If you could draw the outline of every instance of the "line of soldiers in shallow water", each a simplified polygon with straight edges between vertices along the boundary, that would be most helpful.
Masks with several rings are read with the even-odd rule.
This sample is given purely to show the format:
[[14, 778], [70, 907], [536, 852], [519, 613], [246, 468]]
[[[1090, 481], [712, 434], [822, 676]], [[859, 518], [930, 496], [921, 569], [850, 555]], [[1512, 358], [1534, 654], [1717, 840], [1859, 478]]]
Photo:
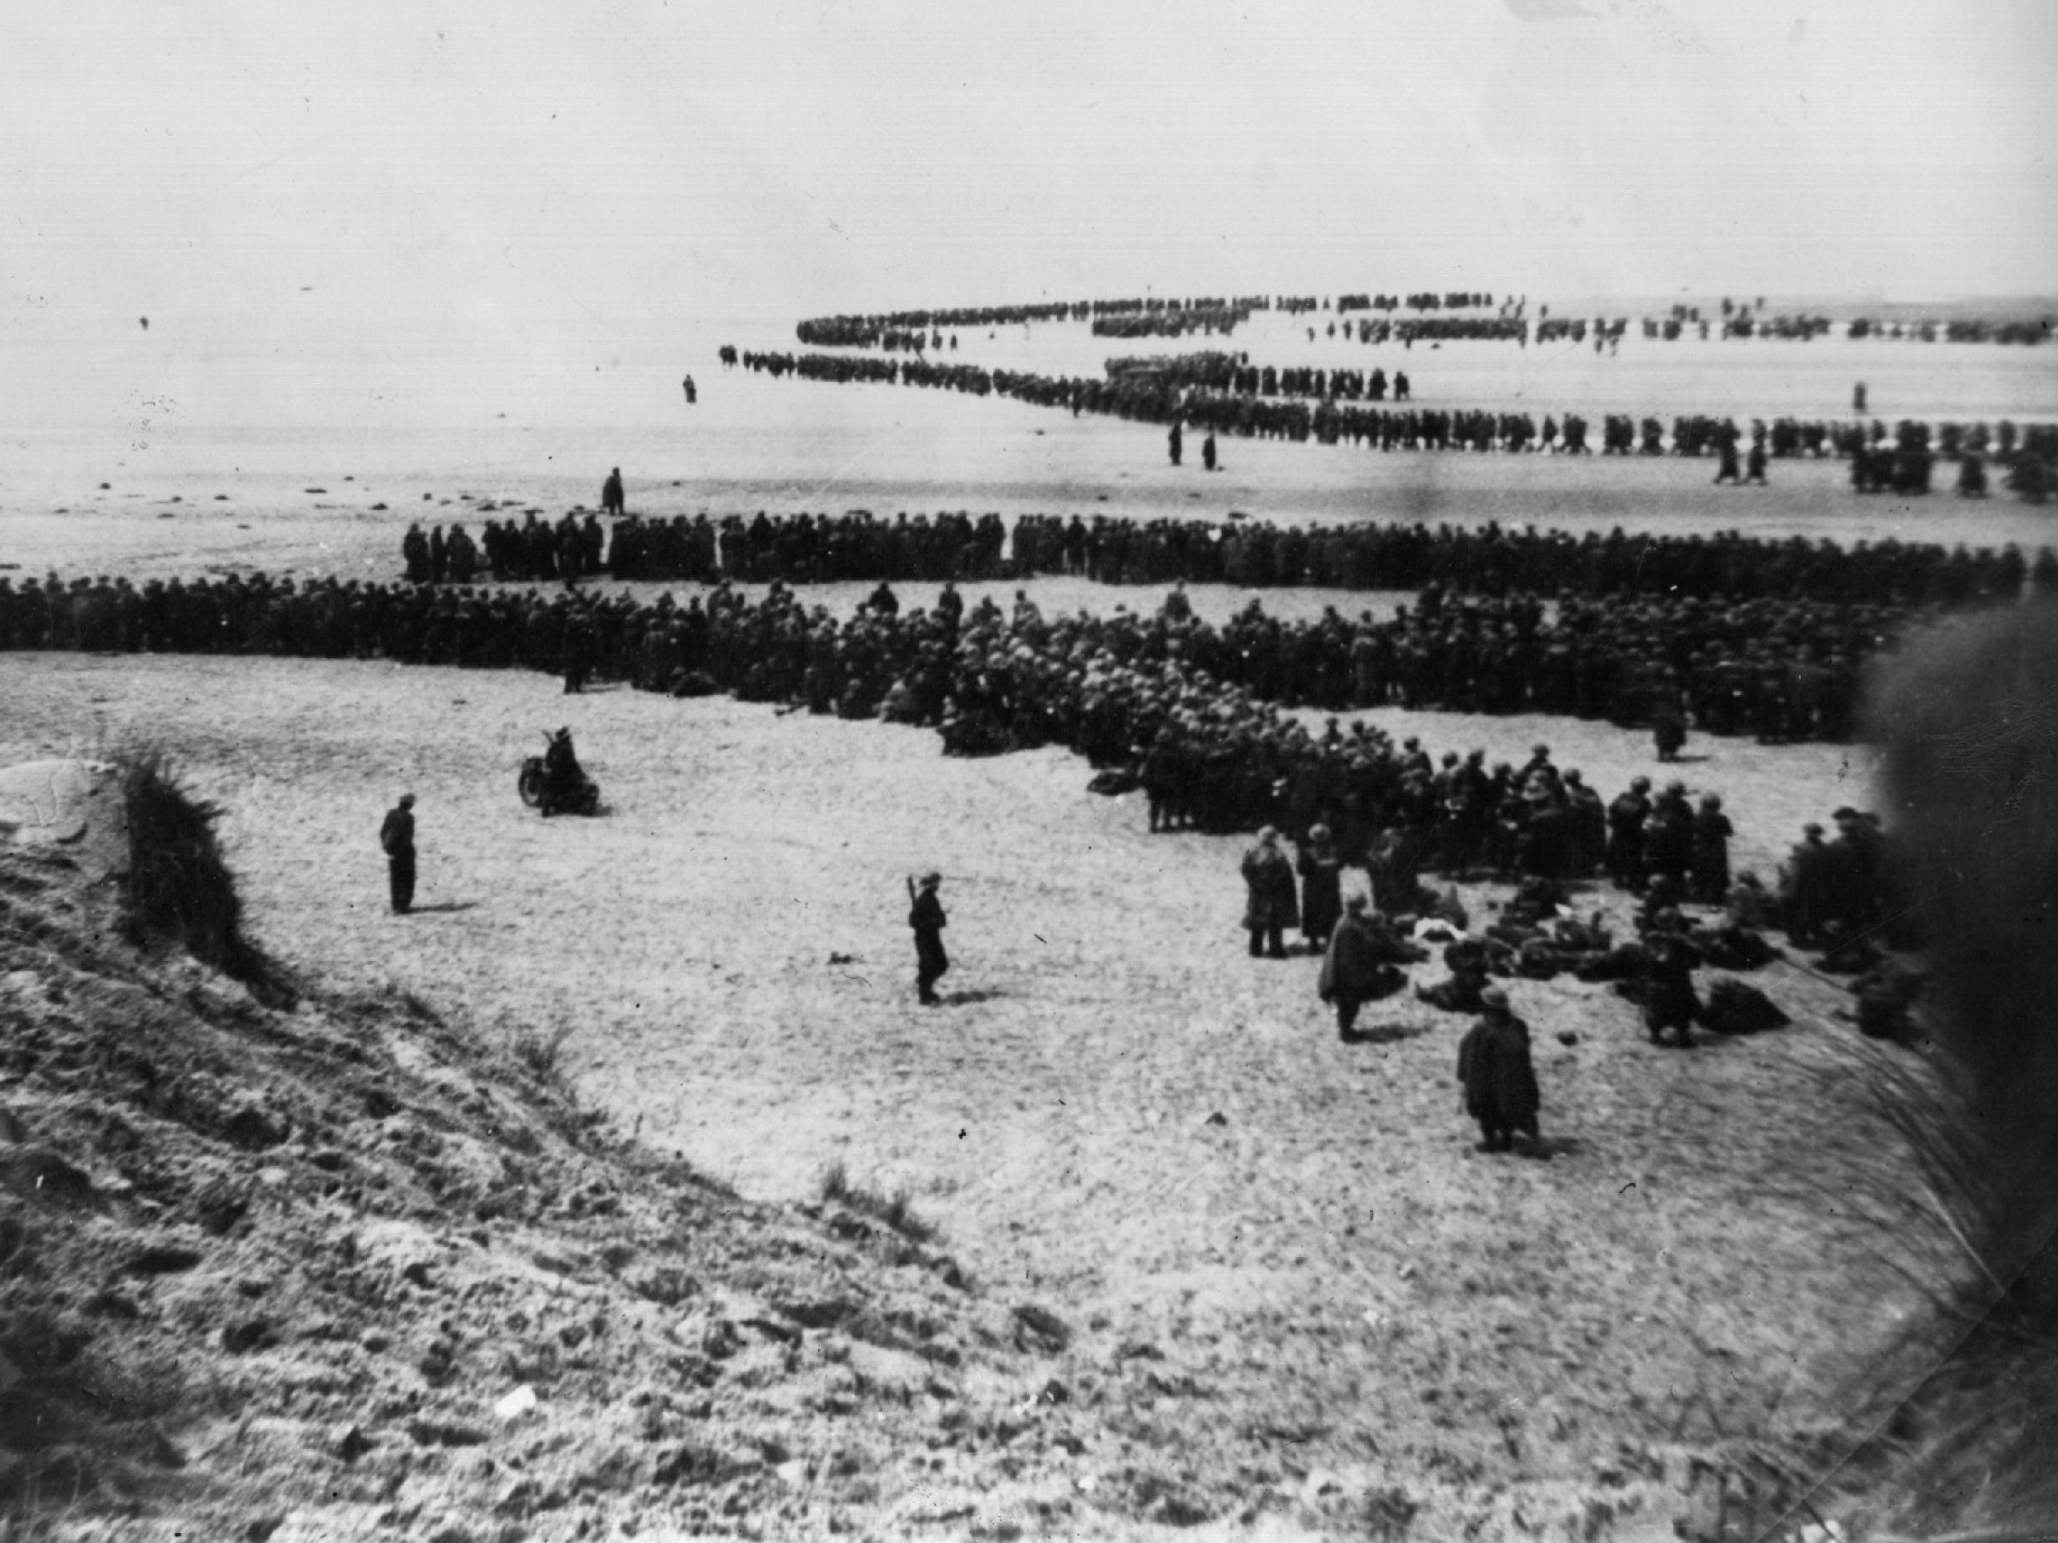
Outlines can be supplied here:
[[[991, 327], [1128, 317], [1178, 317], [1182, 315], [1275, 310], [1285, 315], [1304, 315], [1328, 308], [1328, 302], [1314, 296], [1256, 296], [1144, 297], [1044, 302], [1023, 305], [831, 315], [802, 319], [795, 328], [798, 341], [809, 346], [856, 347], [880, 346], [887, 336], [927, 330], [931, 346], [942, 347], [944, 341], [938, 329], [946, 327]], [[1414, 311], [1492, 306], [1492, 295], [1471, 291], [1421, 292], [1405, 296], [1406, 306]], [[1335, 308], [1339, 316], [1354, 310], [1396, 311], [1404, 304], [1400, 295], [1362, 293], [1337, 297]], [[1502, 309], [1520, 311], [1521, 302], [1509, 300]]]
[[[888, 330], [1011, 326], [1109, 316], [1166, 314], [1194, 310], [1207, 311], [1272, 309], [1274, 297], [1255, 295], [1238, 297], [1141, 297], [1043, 302], [1008, 306], [897, 311], [888, 313], [842, 314], [803, 319], [795, 328], [798, 340], [811, 346], [871, 346]], [[1313, 309], [1315, 301], [1282, 299], [1275, 302], [1284, 310]]]
[[748, 582], [933, 581], [1069, 575], [1108, 584], [1227, 583], [1243, 587], [1307, 586], [1367, 591], [1402, 590], [1502, 596], [1518, 590], [1551, 595], [1767, 598], [1957, 607], [2014, 600], [2025, 590], [2058, 594], [2058, 553], [2041, 546], [2032, 564], [2013, 543], [1999, 548], [1888, 540], [1841, 547], [1825, 539], [1747, 537], [1736, 531], [1686, 535], [1543, 531], [1530, 527], [1375, 524], [1307, 526], [1024, 514], [1010, 527], [1000, 514], [951, 511], [886, 519], [868, 513], [769, 515], [625, 517], [604, 531], [594, 516], [503, 523], [489, 519], [476, 543], [461, 524], [424, 533], [413, 524], [402, 542], [409, 582], [534, 581], [608, 574], [627, 580], [710, 582], [724, 576]]
[[[1261, 294], [1235, 297], [1152, 297], [1044, 302], [1022, 305], [835, 315], [803, 319], [796, 327], [797, 340], [810, 346], [874, 346], [887, 330], [1014, 326], [1111, 316], [1174, 313], [1186, 310], [1271, 310], [1290, 317], [1331, 310], [1331, 302], [1318, 296], [1270, 296]], [[1762, 296], [1754, 306], [1723, 297], [1719, 313], [1675, 303], [1667, 315], [1639, 317], [1643, 337], [1673, 341], [1692, 331], [1700, 337], [1807, 339], [1831, 334], [1838, 325], [1825, 315], [1768, 313]], [[1847, 337], [2035, 344], [2050, 341], [2054, 325], [2050, 318], [1968, 317], [1887, 322], [1860, 316], [1843, 324]], [[1336, 295], [1333, 310], [1339, 319], [1355, 312], [1430, 311], [1496, 307], [1491, 291], [1417, 291], [1406, 295], [1363, 292]], [[1582, 341], [1588, 324], [1584, 317], [1550, 319], [1550, 305], [1538, 307], [1538, 339], [1560, 334]], [[1625, 334], [1631, 318], [1594, 316], [1591, 326], [1600, 337]], [[1529, 304], [1527, 295], [1502, 297], [1497, 320], [1521, 316]], [[1327, 334], [1350, 336], [1350, 321], [1330, 321]], [[1525, 335], [1505, 328], [1467, 336], [1517, 337]]]
[[[999, 395], [1047, 407], [1153, 423], [1185, 423], [1231, 436], [1414, 451], [1591, 453], [1588, 419], [1570, 412], [1563, 418], [1483, 409], [1339, 405], [1332, 377], [1357, 383], [1359, 371], [1305, 372], [1323, 379], [1319, 404], [1182, 384], [1175, 364], [1153, 371], [1133, 369], [1109, 379], [1047, 376], [1032, 372], [861, 356], [749, 351], [739, 357], [754, 372], [834, 383], [901, 384], [982, 396]], [[2051, 486], [2051, 463], [2058, 458], [2058, 424], [1900, 422], [1756, 419], [1742, 426], [1732, 417], [1707, 414], [1676, 415], [1669, 432], [1659, 417], [1612, 414], [1603, 418], [1600, 450], [1605, 455], [1710, 457], [1737, 454], [1746, 439], [1762, 459], [1852, 457], [1869, 467], [1891, 466], [1897, 491], [1928, 492], [1937, 453], [1975, 464], [1969, 488], [1961, 472], [1961, 490], [1974, 497], [1985, 491], [1985, 462], [1989, 456], [2010, 465], [2012, 486], [2041, 499]]]

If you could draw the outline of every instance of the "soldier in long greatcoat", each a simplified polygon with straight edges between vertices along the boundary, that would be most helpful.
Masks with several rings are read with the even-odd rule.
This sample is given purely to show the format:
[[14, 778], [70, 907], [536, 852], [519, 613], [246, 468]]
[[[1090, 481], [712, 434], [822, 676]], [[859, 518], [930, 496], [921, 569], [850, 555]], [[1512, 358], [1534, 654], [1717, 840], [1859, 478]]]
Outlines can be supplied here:
[[1508, 997], [1500, 987], [1488, 987], [1480, 994], [1484, 1012], [1461, 1041], [1457, 1071], [1464, 1090], [1465, 1109], [1479, 1124], [1483, 1136], [1478, 1148], [1486, 1153], [1512, 1150], [1514, 1134], [1521, 1133], [1533, 1144], [1541, 1141], [1538, 1125], [1540, 1097], [1531, 1059], [1528, 1026], [1511, 1012]]
[[1341, 913], [1341, 859], [1328, 826], [1317, 823], [1310, 828], [1308, 841], [1298, 849], [1296, 864], [1302, 883], [1300, 926], [1311, 949], [1319, 949], [1325, 944]]
[[1299, 922], [1294, 867], [1279, 846], [1279, 831], [1268, 824], [1259, 831], [1257, 844], [1245, 853], [1240, 868], [1248, 890], [1244, 924], [1249, 936], [1249, 954], [1255, 958], [1268, 951], [1273, 958], [1285, 958], [1283, 930]]
[[1330, 936], [1317, 983], [1320, 998], [1335, 1008], [1340, 1040], [1352, 1044], [1359, 1039], [1354, 1025], [1362, 1004], [1380, 992], [1391, 969], [1384, 960], [1382, 947], [1367, 914], [1368, 902], [1364, 894], [1352, 894], [1345, 913]]

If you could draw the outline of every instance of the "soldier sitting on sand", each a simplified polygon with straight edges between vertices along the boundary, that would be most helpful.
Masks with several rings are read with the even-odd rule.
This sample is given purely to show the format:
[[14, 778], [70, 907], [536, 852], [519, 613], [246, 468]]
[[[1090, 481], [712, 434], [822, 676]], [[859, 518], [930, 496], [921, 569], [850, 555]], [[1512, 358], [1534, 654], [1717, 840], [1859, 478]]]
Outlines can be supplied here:
[[1451, 973], [1445, 980], [1416, 988], [1415, 997], [1427, 1005], [1449, 1012], [1475, 1012], [1480, 1010], [1484, 992], [1489, 988], [1486, 945], [1479, 939], [1465, 938], [1445, 946], [1444, 961]]

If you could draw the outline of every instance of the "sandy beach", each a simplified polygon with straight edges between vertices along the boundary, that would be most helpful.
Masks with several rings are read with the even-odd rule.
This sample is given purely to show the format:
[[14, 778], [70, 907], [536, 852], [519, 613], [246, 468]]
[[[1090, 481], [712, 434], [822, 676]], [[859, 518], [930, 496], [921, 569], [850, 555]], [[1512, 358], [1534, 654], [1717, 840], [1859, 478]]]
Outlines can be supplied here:
[[[0, 762], [155, 742], [217, 804], [257, 938], [283, 959], [346, 984], [403, 990], [500, 1035], [558, 1035], [579, 1090], [622, 1126], [758, 1199], [806, 1199], [832, 1164], [883, 1190], [905, 1188], [979, 1280], [1053, 1302], [1107, 1340], [1157, 1344], [1195, 1461], [1229, 1467], [1289, 1447], [1299, 1468], [1425, 1497], [1420, 1536], [1492, 1516], [1578, 1511], [1628, 1444], [1682, 1455], [1745, 1430], [1792, 1441], [1838, 1422], [1851, 1376], [1920, 1303], [1921, 1241], [1886, 1242], [1876, 1210], [1914, 1181], [1861, 1091], [1866, 1057], [1841, 987], [1785, 963], [1758, 978], [1794, 1026], [1679, 1057], [1646, 1044], [1633, 1009], [1600, 985], [1514, 982], [1515, 1007], [1533, 1025], [1552, 1161], [1506, 1165], [1476, 1155], [1451, 1073], [1463, 1021], [1401, 996], [1367, 1010], [1377, 1044], [1343, 1047], [1314, 991], [1315, 960], [1251, 961], [1239, 931], [1241, 838], [1148, 835], [1139, 796], [1094, 797], [1084, 763], [1056, 749], [973, 762], [943, 759], [933, 733], [608, 688], [569, 698], [546, 676], [321, 661], [9, 654]], [[562, 513], [620, 463], [641, 513], [936, 509], [1328, 523], [1369, 518], [1986, 543], [2050, 541], [2049, 514], [2013, 501], [1855, 499], [1840, 463], [1777, 463], [1770, 489], [1711, 487], [1709, 462], [1400, 454], [1228, 441], [1222, 474], [1166, 467], [1156, 429], [925, 393], [773, 382], [705, 371], [701, 405], [675, 422], [400, 431], [347, 441], [313, 425], [252, 439], [175, 427], [93, 468], [91, 432], [54, 435], [12, 465], [0, 501], [0, 559], [16, 572], [143, 577], [253, 572], [395, 581], [406, 523]], [[1680, 777], [1722, 795], [1738, 827], [1734, 864], [1770, 876], [1804, 822], [1873, 798], [1869, 750], [1695, 738]], [[1654, 766], [1648, 738], [1596, 723], [1379, 711], [1388, 733], [1518, 761], [1538, 740], [1608, 794]], [[540, 822], [515, 800], [516, 765], [565, 723], [605, 792], [604, 818]], [[903, 875], [941, 869], [955, 964], [939, 1011], [914, 1006]], [[378, 814], [404, 788], [421, 800], [421, 912], [403, 921], [384, 910]], [[1154, 608], [1160, 593], [1046, 579], [1028, 586], [1045, 610]], [[1285, 588], [1258, 597], [1283, 616], [1389, 608], [1404, 596]], [[1671, 387], [1745, 397], [1785, 375], [1740, 351], [1734, 382], [1702, 365]], [[1578, 899], [1626, 931], [1628, 897], [1598, 888]], [[1223, 620], [1252, 593], [1201, 587], [1199, 612]], [[1464, 887], [1475, 921], [1490, 920], [1504, 887]], [[842, 611], [869, 585], [810, 592]]]
[[[1760, 982], [1798, 1020], [1791, 1029], [1682, 1056], [1649, 1048], [1632, 1009], [1598, 985], [1514, 983], [1517, 1008], [1534, 1025], [1553, 1161], [1503, 1166], [1476, 1156], [1451, 1073], [1461, 1020], [1400, 997], [1367, 1011], [1381, 1044], [1344, 1048], [1313, 992], [1315, 960], [1243, 956], [1236, 838], [1149, 837], [1134, 798], [1095, 798], [1075, 760], [1055, 751], [971, 763], [943, 760], [928, 733], [612, 691], [566, 700], [548, 678], [307, 661], [11, 658], [9, 760], [131, 735], [172, 744], [198, 790], [225, 806], [227, 843], [264, 945], [344, 983], [398, 987], [501, 1033], [561, 1033], [579, 1088], [620, 1122], [756, 1197], [802, 1199], [835, 1162], [866, 1183], [908, 1188], [980, 1279], [1045, 1298], [1112, 1337], [1146, 1338], [1210, 1390], [1191, 1415], [1191, 1440], [1224, 1463], [1265, 1445], [1252, 1428], [1309, 1426], [1303, 1460], [1440, 1493], [1459, 1452], [1516, 1506], [1576, 1492], [1623, 1439], [1655, 1443], [1832, 1421], [1853, 1348], [1878, 1342], [1916, 1303], [1858, 1206], [1826, 1211], [1822, 1196], [1895, 1185], [1886, 1139], [1846, 1079], [1868, 1048], [1838, 1013], [1844, 993], [1783, 965]], [[1763, 866], [1798, 822], [1863, 782], [1864, 764], [1832, 746], [1716, 752], [1689, 773], [1724, 790], [1743, 832], [1739, 861]], [[1609, 788], [1649, 760], [1639, 736], [1539, 720], [1466, 721], [1385, 715], [1385, 726], [1503, 750], [1547, 734], [1557, 755]], [[514, 761], [559, 721], [573, 723], [610, 808], [601, 820], [537, 822], [513, 798]], [[941, 1010], [914, 1007], [901, 875], [931, 864], [945, 872], [955, 965]], [[421, 913], [401, 921], [383, 909], [377, 811], [403, 785], [421, 799]], [[1594, 895], [1619, 928], [1622, 897]], [[1466, 894], [1488, 916], [1491, 886]]]

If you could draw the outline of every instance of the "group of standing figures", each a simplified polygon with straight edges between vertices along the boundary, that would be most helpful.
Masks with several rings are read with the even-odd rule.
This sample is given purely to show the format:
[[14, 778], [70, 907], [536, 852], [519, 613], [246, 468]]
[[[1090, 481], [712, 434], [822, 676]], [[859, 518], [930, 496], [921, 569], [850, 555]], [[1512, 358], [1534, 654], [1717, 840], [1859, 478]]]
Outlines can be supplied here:
[[[1249, 897], [1245, 915], [1252, 956], [1285, 956], [1282, 931], [1298, 921], [1324, 955], [1316, 987], [1322, 1000], [1334, 1007], [1340, 1040], [1349, 1045], [1361, 1041], [1356, 1026], [1363, 1005], [1393, 992], [1403, 983], [1396, 960], [1422, 956], [1372, 920], [1370, 897], [1359, 892], [1340, 898], [1340, 861], [1319, 826], [1301, 852], [1298, 864], [1306, 895], [1296, 907], [1294, 866], [1278, 846], [1278, 833], [1268, 826], [1241, 862]], [[1486, 984], [1476, 994], [1481, 1016], [1461, 1040], [1457, 1068], [1467, 1111], [1482, 1128], [1481, 1151], [1510, 1151], [1519, 1132], [1540, 1153], [1540, 1097], [1530, 1054], [1528, 1026], [1512, 1014], [1505, 990]]]
[[[1570, 914], [1570, 890], [1553, 881], [1528, 875], [1483, 935], [1472, 933], [1454, 889], [1438, 895], [1422, 885], [1402, 832], [1391, 828], [1372, 853], [1358, 856], [1370, 887], [1343, 894], [1347, 857], [1324, 825], [1311, 828], [1290, 857], [1278, 829], [1266, 826], [1240, 862], [1247, 899], [1243, 916], [1251, 957], [1287, 958], [1286, 930], [1299, 926], [1309, 951], [1322, 955], [1317, 994], [1334, 1009], [1339, 1037], [1347, 1045], [1367, 1039], [1357, 1028], [1361, 1008], [1407, 988], [1405, 967], [1431, 958], [1424, 941], [1443, 943], [1448, 979], [1414, 989], [1417, 1000], [1441, 1010], [1481, 1014], [1460, 1045], [1458, 1071], [1469, 1113], [1480, 1122], [1482, 1151], [1507, 1151], [1519, 1133], [1533, 1154], [1543, 1155], [1537, 1124], [1540, 1103], [1523, 1021], [1511, 1012], [1507, 990], [1490, 977], [1545, 980], [1568, 970], [1589, 981], [1608, 981], [1639, 1006], [1652, 1045], [1691, 1049], [1696, 1022], [1722, 1033], [1748, 1033], [1786, 1021], [1768, 997], [1732, 977], [1716, 981], [1704, 1003], [1693, 976], [1704, 965], [1750, 971], [1780, 956], [1764, 931], [1783, 927], [1789, 945], [1823, 949], [1822, 969], [1856, 976], [1857, 1022], [1865, 1033], [1889, 1039], [1906, 1031], [1906, 1010], [1920, 986], [1878, 945], [1913, 946], [1893, 845], [1872, 815], [1841, 807], [1834, 842], [1811, 822], [1773, 891], [1748, 872], [1730, 880], [1727, 847], [1733, 828], [1712, 793], [1690, 814], [1683, 787], [1674, 782], [1654, 801], [1640, 776], [1605, 811], [1605, 862], [1609, 879], [1641, 895], [1634, 941], [1617, 945], [1596, 911], [1589, 922]], [[1549, 782], [1546, 759], [1533, 761], [1526, 782]], [[1461, 861], [1442, 860], [1446, 877], [1470, 877]], [[1689, 916], [1689, 902], [1719, 908], [1714, 916]]]

